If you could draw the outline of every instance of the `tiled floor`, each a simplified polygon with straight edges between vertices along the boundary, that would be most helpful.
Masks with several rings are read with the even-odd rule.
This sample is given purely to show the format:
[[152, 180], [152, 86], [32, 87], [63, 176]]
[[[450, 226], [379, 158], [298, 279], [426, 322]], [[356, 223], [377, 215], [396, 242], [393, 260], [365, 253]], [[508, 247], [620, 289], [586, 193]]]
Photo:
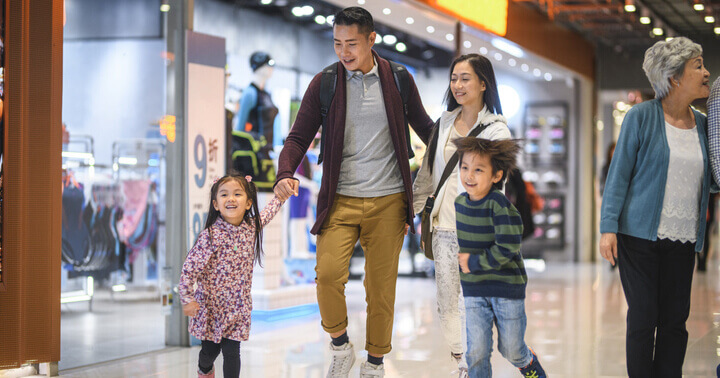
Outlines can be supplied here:
[[[626, 377], [624, 358], [624, 319], [626, 307], [617, 271], [611, 271], [606, 264], [549, 264], [544, 271], [531, 271], [527, 302], [528, 320], [527, 342], [538, 354], [551, 377]], [[434, 282], [428, 279], [402, 278], [398, 283], [393, 350], [386, 358], [386, 377], [453, 377], [454, 369], [440, 331], [434, 303]], [[318, 314], [298, 319], [273, 323], [255, 322], [250, 341], [242, 344], [242, 377], [293, 378], [323, 377], [328, 362], [327, 337], [320, 327]], [[717, 262], [708, 273], [695, 274], [691, 314], [688, 324], [690, 338], [684, 371], [686, 377], [715, 377], [715, 368], [720, 362], [720, 278]], [[97, 365], [61, 371], [62, 376], [73, 377], [194, 377], [199, 347], [187, 348], [171, 348]], [[359, 359], [364, 358], [364, 298], [363, 285], [358, 281], [350, 281], [347, 291], [350, 314], [349, 333], [352, 341], [361, 348], [356, 350]], [[495, 377], [520, 377], [517, 371], [495, 351], [492, 358]], [[359, 365], [356, 361], [352, 376], [357, 377]], [[216, 364], [219, 369], [217, 376], [221, 376], [221, 357]]]

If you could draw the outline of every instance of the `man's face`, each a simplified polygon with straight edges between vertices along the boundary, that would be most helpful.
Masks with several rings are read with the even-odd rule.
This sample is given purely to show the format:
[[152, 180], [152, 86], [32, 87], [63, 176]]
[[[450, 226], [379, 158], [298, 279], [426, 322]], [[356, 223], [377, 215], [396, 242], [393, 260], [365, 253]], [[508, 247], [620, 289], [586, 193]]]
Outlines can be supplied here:
[[373, 66], [373, 58], [371, 50], [375, 42], [376, 32], [371, 32], [368, 36], [359, 31], [358, 25], [335, 25], [333, 29], [334, 43], [334, 48], [337, 56], [347, 70], [352, 71], [360, 70], [364, 74], [370, 71]]

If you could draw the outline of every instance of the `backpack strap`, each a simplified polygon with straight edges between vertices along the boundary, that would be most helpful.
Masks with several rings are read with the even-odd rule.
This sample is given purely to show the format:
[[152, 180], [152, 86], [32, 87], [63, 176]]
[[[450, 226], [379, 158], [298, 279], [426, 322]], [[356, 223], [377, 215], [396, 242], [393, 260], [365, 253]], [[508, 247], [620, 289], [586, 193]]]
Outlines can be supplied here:
[[333, 63], [322, 70], [322, 72], [319, 97], [320, 97], [320, 108], [322, 119], [322, 124], [320, 150], [318, 158], [318, 164], [322, 163], [324, 155], [325, 136], [327, 131], [326, 126], [326, 120], [329, 109], [335, 93], [337, 77], [337, 63]]
[[405, 124], [406, 140], [409, 158], [413, 158], [415, 155], [410, 140], [410, 136], [408, 120], [408, 104], [410, 93], [410, 82], [409, 73], [406, 67], [393, 61], [389, 61], [396, 85], [400, 93], [403, 105], [404, 121]]

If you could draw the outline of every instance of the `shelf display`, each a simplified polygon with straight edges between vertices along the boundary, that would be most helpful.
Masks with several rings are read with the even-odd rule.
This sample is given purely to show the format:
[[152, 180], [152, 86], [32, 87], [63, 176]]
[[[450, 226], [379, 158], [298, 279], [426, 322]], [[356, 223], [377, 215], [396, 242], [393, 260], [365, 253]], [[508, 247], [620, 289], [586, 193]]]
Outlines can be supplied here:
[[533, 215], [533, 221], [536, 227], [532, 238], [525, 241], [523, 249], [525, 254], [531, 257], [539, 257], [546, 251], [565, 249], [566, 239], [566, 206], [568, 186], [568, 169], [567, 165], [568, 155], [568, 104], [564, 102], [544, 102], [526, 104], [523, 134], [525, 138], [524, 152], [521, 164], [524, 168], [523, 179], [533, 184], [539, 194], [544, 200], [544, 207]]

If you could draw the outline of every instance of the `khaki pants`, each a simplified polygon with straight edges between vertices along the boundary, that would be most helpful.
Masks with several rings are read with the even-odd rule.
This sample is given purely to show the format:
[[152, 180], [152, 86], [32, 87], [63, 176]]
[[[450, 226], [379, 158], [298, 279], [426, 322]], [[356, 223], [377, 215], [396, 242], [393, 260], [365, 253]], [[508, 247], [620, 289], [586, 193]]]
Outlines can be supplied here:
[[365, 284], [367, 305], [366, 338], [366, 351], [375, 354], [387, 354], [391, 349], [392, 330], [394, 314], [394, 306], [399, 256], [402, 246], [406, 221], [407, 200], [404, 192], [381, 197], [369, 198], [360, 198], [337, 195], [326, 220], [317, 238], [317, 254], [316, 277], [318, 302], [322, 320], [322, 325], [326, 332], [333, 333], [345, 329], [348, 325], [347, 309], [344, 292], [349, 273], [349, 265], [354, 246], [359, 239], [365, 254]]

